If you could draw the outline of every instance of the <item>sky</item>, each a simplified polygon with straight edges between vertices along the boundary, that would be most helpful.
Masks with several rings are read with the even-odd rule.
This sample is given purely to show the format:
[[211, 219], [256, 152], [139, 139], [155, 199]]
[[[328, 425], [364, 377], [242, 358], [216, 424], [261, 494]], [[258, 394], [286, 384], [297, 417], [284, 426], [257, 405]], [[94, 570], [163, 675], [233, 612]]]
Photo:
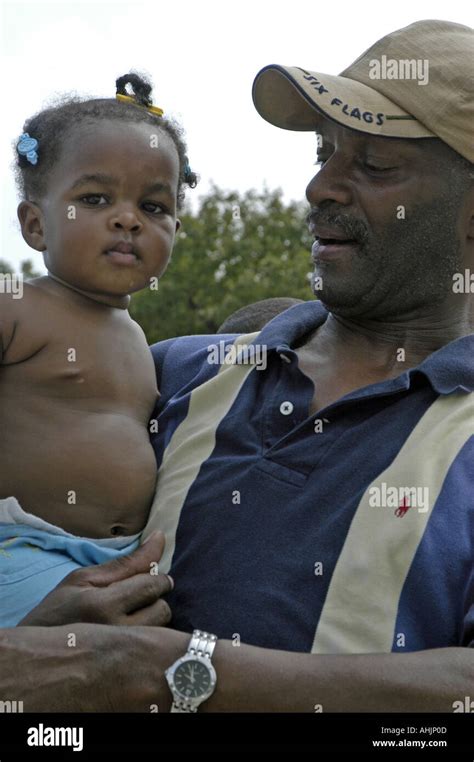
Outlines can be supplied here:
[[318, 3], [305, 0], [257, 0], [235, 3], [216, 0], [189, 0], [142, 2], [106, 2], [83, 0], [79, 2], [29, 2], [0, 0], [0, 45], [2, 80], [2, 109], [0, 151], [1, 172], [0, 205], [2, 227], [0, 257], [16, 266], [27, 257], [43, 272], [41, 254], [29, 248], [22, 238], [16, 215], [18, 200], [11, 167], [13, 159], [12, 142], [20, 136], [25, 119], [46, 106], [54, 95], [73, 92], [94, 97], [114, 97], [116, 77], [133, 69], [149, 74], [154, 84], [154, 103], [179, 120], [185, 128], [191, 167], [202, 176], [198, 188], [187, 195], [206, 193], [212, 181], [225, 189], [282, 188], [286, 199], [304, 200], [305, 188], [315, 171], [316, 141], [314, 134], [281, 130], [262, 120], [255, 110], [251, 98], [252, 81], [259, 70], [272, 62], [335, 74], [339, 73], [379, 38], [396, 29], [425, 18], [443, 19], [474, 26], [474, 11], [465, 0], [398, 0], [392, 3], [367, 1]]

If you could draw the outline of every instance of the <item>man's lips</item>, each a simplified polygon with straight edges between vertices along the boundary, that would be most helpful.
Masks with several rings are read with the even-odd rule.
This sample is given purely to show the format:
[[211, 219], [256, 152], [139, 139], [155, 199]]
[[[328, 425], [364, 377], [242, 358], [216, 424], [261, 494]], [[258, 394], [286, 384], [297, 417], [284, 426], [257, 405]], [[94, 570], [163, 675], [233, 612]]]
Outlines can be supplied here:
[[345, 241], [317, 239], [312, 246], [312, 258], [314, 263], [321, 261], [331, 260], [339, 257], [353, 254], [359, 247], [358, 241], [350, 240]]
[[341, 231], [333, 228], [310, 225], [309, 229], [315, 240], [312, 249], [312, 255], [313, 261], [326, 260], [352, 253], [358, 247], [359, 243], [356, 239], [350, 237]]

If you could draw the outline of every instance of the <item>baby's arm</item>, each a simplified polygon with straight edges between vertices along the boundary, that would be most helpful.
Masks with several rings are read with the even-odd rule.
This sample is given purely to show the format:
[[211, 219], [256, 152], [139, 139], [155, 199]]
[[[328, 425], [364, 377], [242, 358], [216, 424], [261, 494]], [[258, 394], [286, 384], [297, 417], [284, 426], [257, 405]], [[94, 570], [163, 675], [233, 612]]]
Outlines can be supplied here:
[[8, 294], [0, 294], [0, 366], [3, 362], [3, 359], [13, 340], [17, 322], [17, 316], [18, 310], [15, 305], [12, 296]]
[[22, 298], [17, 298], [12, 294], [0, 293], [0, 365], [11, 365], [28, 360], [44, 347], [46, 343], [41, 327], [41, 313], [45, 308], [44, 302], [39, 302], [37, 290], [34, 286], [25, 283]]

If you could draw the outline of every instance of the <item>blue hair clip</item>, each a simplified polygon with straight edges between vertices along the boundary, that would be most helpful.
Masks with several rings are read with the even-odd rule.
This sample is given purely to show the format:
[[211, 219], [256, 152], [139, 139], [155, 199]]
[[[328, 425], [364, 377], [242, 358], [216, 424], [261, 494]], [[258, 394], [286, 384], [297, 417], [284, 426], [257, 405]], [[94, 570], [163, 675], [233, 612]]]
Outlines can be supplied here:
[[31, 164], [36, 165], [38, 161], [37, 149], [39, 145], [38, 141], [34, 138], [30, 137], [29, 133], [23, 133], [17, 145], [17, 150], [20, 155], [26, 156], [27, 159]]

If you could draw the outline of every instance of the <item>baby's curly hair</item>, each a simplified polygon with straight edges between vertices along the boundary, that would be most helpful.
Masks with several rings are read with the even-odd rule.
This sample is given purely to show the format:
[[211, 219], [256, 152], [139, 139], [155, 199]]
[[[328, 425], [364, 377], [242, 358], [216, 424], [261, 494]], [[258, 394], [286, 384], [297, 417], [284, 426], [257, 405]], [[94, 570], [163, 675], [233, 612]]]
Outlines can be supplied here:
[[[65, 137], [82, 123], [88, 124], [105, 119], [118, 120], [137, 123], [146, 122], [165, 132], [172, 140], [177, 150], [180, 170], [178, 185], [178, 210], [182, 207], [184, 196], [184, 186], [195, 188], [199, 177], [190, 169], [183, 129], [177, 122], [164, 116], [159, 116], [146, 110], [152, 103], [151, 97], [152, 85], [148, 78], [135, 72], [130, 72], [116, 79], [116, 94], [132, 96], [135, 102], [127, 102], [119, 101], [115, 98], [103, 99], [85, 99], [75, 95], [66, 95], [55, 105], [39, 112], [26, 121], [23, 128], [23, 133], [27, 133], [38, 141], [38, 162], [34, 165], [30, 163], [26, 156], [19, 154], [17, 150], [18, 138], [14, 145], [16, 159], [15, 168], [15, 178], [21, 199], [34, 201], [46, 195], [49, 176], [54, 165], [58, 160]], [[132, 93], [127, 90], [127, 85], [131, 87]]]

